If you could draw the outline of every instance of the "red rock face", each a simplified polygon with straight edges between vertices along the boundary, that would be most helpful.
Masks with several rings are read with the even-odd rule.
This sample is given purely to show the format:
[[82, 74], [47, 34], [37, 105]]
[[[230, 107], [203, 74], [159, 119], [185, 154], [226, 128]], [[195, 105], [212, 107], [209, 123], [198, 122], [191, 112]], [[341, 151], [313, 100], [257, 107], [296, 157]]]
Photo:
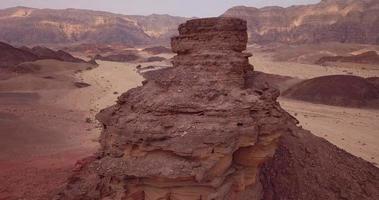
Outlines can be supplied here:
[[[220, 200], [261, 199], [273, 192], [277, 196], [276, 184], [281, 181], [274, 178], [276, 171], [261, 175], [261, 170], [272, 169], [280, 171], [275, 160], [270, 162], [278, 148], [288, 148], [283, 146], [278, 146], [284, 137], [301, 131], [296, 125], [297, 121], [286, 113], [276, 101], [278, 94], [277, 90], [251, 82], [247, 88], [245, 77], [247, 73], [253, 73], [253, 69], [248, 62], [249, 55], [242, 53], [247, 42], [245, 22], [239, 19], [229, 18], [209, 18], [192, 20], [180, 26], [180, 35], [172, 40], [173, 50], [179, 54], [174, 59], [174, 66], [158, 73], [157, 77], [145, 81], [143, 86], [130, 90], [119, 97], [117, 104], [100, 112], [97, 117], [104, 127], [101, 137], [101, 148], [96, 159], [82, 163], [79, 171], [74, 174], [66, 188], [56, 198], [61, 200], [83, 199], [168, 200], [172, 199], [181, 200], [215, 199]], [[318, 169], [327, 173], [322, 166]], [[287, 187], [295, 187], [295, 182]], [[272, 188], [269, 183], [275, 183]], [[292, 190], [299, 193], [304, 191]]]

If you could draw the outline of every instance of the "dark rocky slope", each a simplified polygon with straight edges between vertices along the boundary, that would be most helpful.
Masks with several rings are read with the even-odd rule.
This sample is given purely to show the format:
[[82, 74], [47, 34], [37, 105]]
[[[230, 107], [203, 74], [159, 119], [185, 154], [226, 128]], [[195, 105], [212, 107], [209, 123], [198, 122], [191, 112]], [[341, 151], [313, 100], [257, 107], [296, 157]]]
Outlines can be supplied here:
[[84, 63], [85, 61], [81, 59], [77, 58], [66, 52], [62, 50], [59, 50], [55, 51], [46, 47], [40, 46], [29, 48], [25, 46], [24, 46], [20, 48], [22, 49], [31, 53], [32, 53], [38, 57], [38, 59], [51, 59], [69, 62], [73, 62], [80, 63], [80, 62]]
[[339, 106], [366, 107], [379, 108], [379, 88], [378, 88], [368, 80], [360, 77], [347, 75], [333, 75], [327, 76], [319, 77], [303, 81], [295, 85], [289, 89], [283, 92], [283, 96], [285, 97], [311, 102]]
[[[87, 63], [84, 60], [74, 57], [70, 54], [66, 52], [61, 50], [55, 51], [48, 48], [39, 46], [31, 48], [25, 47], [17, 48], [5, 43], [0, 42], [0, 68], [11, 68], [16, 66], [22, 63], [34, 61], [44, 59], [52, 59], [62, 61], [80, 63]], [[88, 62], [94, 64], [94, 63]]]
[[0, 43], [0, 68], [4, 67], [8, 67], [16, 65], [23, 62], [34, 61], [38, 59], [38, 56], [34, 54], [24, 50], [16, 48], [8, 44], [1, 42]]
[[174, 67], [165, 69], [157, 76], [144, 82], [142, 86], [130, 90], [119, 97], [117, 104], [100, 112], [97, 117], [104, 127], [100, 140], [101, 148], [96, 155], [78, 163], [78, 169], [70, 179], [67, 186], [56, 198], [60, 200], [87, 199], [143, 200], [196, 199], [216, 200], [269, 199], [324, 199], [368, 199], [373, 200], [379, 198], [379, 169], [370, 164], [343, 151], [323, 139], [316, 137], [296, 126], [297, 121], [282, 109], [276, 99], [280, 92], [267, 85], [251, 82], [246, 86], [245, 73], [255, 73], [248, 61], [249, 54], [243, 53], [247, 44], [246, 22], [233, 18], [209, 18], [189, 21], [179, 27], [180, 36], [172, 38], [172, 50], [178, 54], [173, 60]]

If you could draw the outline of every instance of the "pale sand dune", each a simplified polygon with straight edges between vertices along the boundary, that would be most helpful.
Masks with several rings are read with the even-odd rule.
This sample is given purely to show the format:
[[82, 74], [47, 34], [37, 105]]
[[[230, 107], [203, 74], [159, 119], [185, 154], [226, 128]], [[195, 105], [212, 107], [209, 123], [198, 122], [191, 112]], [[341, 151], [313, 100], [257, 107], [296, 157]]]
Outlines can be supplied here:
[[375, 164], [379, 167], [379, 110], [372, 110], [349, 108], [331, 106], [309, 103], [281, 98], [280, 101], [281, 106], [299, 120], [301, 125], [306, 129], [310, 130], [314, 134], [324, 138], [341, 148], [355, 155]]
[[379, 68], [375, 69], [370, 69], [362, 70], [361, 67], [351, 68], [353, 67], [327, 67], [318, 65], [304, 64], [289, 62], [273, 62], [269, 56], [264, 54], [254, 53], [254, 56], [250, 58], [250, 63], [254, 65], [255, 70], [278, 75], [290, 76], [302, 79], [307, 79], [321, 76], [343, 74], [347, 75], [347, 74], [365, 77], [379, 76]]

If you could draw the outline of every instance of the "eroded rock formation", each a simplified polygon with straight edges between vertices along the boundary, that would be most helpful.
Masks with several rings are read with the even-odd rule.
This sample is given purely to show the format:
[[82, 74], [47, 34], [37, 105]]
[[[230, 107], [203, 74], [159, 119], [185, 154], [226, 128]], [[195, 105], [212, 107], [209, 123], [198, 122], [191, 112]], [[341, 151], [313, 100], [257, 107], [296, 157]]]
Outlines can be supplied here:
[[[246, 84], [245, 75], [252, 72], [253, 68], [248, 61], [249, 54], [243, 53], [247, 44], [246, 22], [239, 19], [229, 18], [192, 19], [179, 27], [180, 35], [172, 39], [172, 49], [177, 55], [173, 60], [174, 67], [165, 69], [156, 78], [145, 81], [143, 86], [130, 90], [119, 97], [117, 104], [100, 112], [96, 118], [105, 126], [101, 136], [101, 149], [98, 154], [79, 163], [75, 173], [64, 190], [56, 198], [61, 200], [85, 199], [170, 200], [203, 200], [276, 199], [283, 188], [277, 185], [283, 179], [276, 179], [275, 172], [283, 177], [281, 170], [292, 169], [292, 165], [286, 166], [286, 158], [279, 157], [289, 147], [279, 146], [287, 136], [298, 138], [300, 129], [296, 125], [297, 121], [284, 111], [276, 101], [278, 91], [263, 84]], [[379, 183], [378, 175], [372, 175], [373, 183]], [[300, 192], [294, 187], [287, 196]], [[295, 182], [287, 187], [293, 187], [299, 177], [291, 177]], [[371, 166], [360, 159], [358, 162]], [[278, 170], [271, 173], [270, 169]], [[307, 136], [308, 132], [300, 134]], [[377, 169], [372, 166], [369, 170]], [[324, 141], [327, 145], [334, 146]]]

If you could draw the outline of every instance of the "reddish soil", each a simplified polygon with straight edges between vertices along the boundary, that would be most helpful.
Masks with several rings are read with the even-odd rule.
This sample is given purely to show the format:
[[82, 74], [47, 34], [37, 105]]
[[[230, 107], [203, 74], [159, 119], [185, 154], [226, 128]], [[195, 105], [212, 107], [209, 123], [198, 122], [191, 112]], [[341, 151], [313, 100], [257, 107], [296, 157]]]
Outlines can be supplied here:
[[53, 198], [54, 194], [56, 194], [65, 183], [75, 166], [76, 162], [86, 156], [90, 155], [93, 150], [89, 149], [88, 150], [82, 149], [76, 149], [55, 154], [40, 156], [34, 156], [28, 159], [0, 160], [0, 200], [14, 200], [18, 199], [33, 200], [48, 200]]
[[[56, 70], [49, 72], [43, 69], [31, 74], [16, 74], [4, 72], [0, 78], [0, 85], [6, 85], [0, 93], [0, 200], [14, 200], [18, 199], [33, 200], [49, 200], [55, 194], [66, 180], [74, 167], [76, 160], [89, 156], [96, 150], [97, 144], [93, 141], [97, 136], [95, 123], [86, 122], [86, 118], [90, 115], [89, 111], [74, 110], [68, 107], [58, 106], [54, 104], [56, 97], [78, 88], [74, 87], [73, 78], [69, 78], [75, 68], [80, 69], [86, 67], [86, 63], [72, 66], [72, 63], [53, 63]], [[23, 88], [24, 82], [32, 88], [39, 85], [43, 87], [36, 90]], [[55, 88], [49, 88], [57, 75], [59, 79]], [[37, 77], [44, 82], [29, 81]], [[62, 70], [63, 67], [72, 68], [71, 72]], [[79, 86], [84, 86], [80, 81]], [[64, 87], [70, 85], [69, 89]]]

